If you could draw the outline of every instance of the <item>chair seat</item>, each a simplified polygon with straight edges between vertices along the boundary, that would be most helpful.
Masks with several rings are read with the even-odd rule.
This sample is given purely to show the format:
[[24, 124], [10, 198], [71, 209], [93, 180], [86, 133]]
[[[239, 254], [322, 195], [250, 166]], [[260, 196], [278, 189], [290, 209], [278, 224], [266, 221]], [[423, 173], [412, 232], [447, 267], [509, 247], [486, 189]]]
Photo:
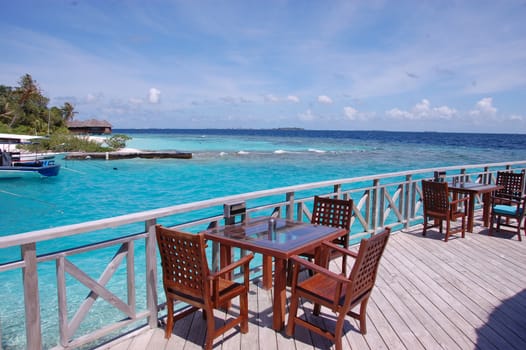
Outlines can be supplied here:
[[506, 205], [498, 204], [500, 205], [495, 205], [493, 208], [493, 212], [497, 215], [517, 216], [521, 216], [522, 214], [522, 209], [518, 210], [517, 206]]
[[[321, 274], [315, 274], [310, 278], [302, 282], [297, 285], [297, 289], [303, 293], [301, 294], [308, 294], [319, 298], [323, 300], [326, 304], [332, 304], [334, 299], [338, 282], [334, 279], [325, 275]], [[345, 297], [346, 291], [346, 285], [342, 285], [342, 289], [340, 294], [339, 305], [343, 305]]]
[[[331, 242], [322, 243], [323, 250], [328, 249], [335, 249], [350, 257], [355, 259], [352, 269], [349, 275], [333, 272], [327, 267], [309, 262], [297, 255], [290, 258], [293, 263], [293, 270], [289, 316], [286, 333], [289, 337], [294, 335], [296, 325], [302, 326], [315, 333], [326, 338], [335, 343], [335, 350], [343, 350], [342, 338], [345, 338], [343, 328], [347, 315], [360, 321], [359, 329], [361, 334], [366, 334], [366, 310], [369, 298], [375, 283], [379, 262], [389, 238], [390, 229], [386, 228], [383, 232], [374, 235], [370, 238], [361, 240], [358, 253], [350, 251], [346, 248], [341, 248]], [[304, 308], [304, 315], [298, 316], [297, 313], [300, 299], [308, 300], [313, 303], [312, 315], [324, 318], [326, 321], [313, 320], [307, 313], [308, 308]], [[300, 282], [299, 277], [300, 265], [316, 272], [312, 277]], [[336, 314], [336, 321], [333, 316], [326, 317], [325, 313], [320, 312], [322, 306], [329, 308]], [[351, 311], [360, 304], [358, 312]]]
[[219, 298], [222, 299], [231, 299], [234, 295], [238, 295], [245, 288], [244, 284], [242, 284], [228, 280], [223, 278], [219, 278]]

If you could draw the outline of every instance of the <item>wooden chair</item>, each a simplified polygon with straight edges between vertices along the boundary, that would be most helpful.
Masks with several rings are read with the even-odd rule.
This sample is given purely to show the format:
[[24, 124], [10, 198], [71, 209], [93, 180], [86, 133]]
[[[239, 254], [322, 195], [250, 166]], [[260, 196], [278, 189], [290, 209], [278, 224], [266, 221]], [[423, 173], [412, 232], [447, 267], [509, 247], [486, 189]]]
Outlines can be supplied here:
[[[517, 229], [518, 240], [522, 241], [520, 232], [521, 228], [521, 224], [524, 218], [526, 205], [526, 197], [524, 193], [524, 189], [525, 171], [519, 173], [507, 172], [497, 172], [496, 184], [504, 187], [501, 190], [495, 191], [492, 197], [492, 205], [490, 227], [489, 235], [493, 235], [494, 225], [496, 223], [499, 232], [501, 226], [511, 227]], [[507, 219], [502, 223], [502, 218]], [[525, 222], [525, 231], [526, 229], [526, 220]], [[515, 222], [509, 220], [515, 220]]]
[[[460, 232], [463, 239], [465, 236], [466, 220], [468, 209], [468, 204], [469, 198], [465, 197], [454, 200], [450, 200], [450, 196], [447, 182], [435, 182], [427, 180], [422, 180], [423, 213], [424, 217], [423, 232], [425, 236], [428, 228], [439, 227], [440, 233], [443, 233], [442, 222], [446, 220], [446, 227], [445, 242], [447, 242], [451, 234]], [[451, 221], [456, 221], [459, 217], [461, 220], [461, 227], [451, 228]], [[433, 218], [433, 224], [428, 223], [428, 218]]]
[[[157, 240], [161, 258], [161, 263], [163, 274], [163, 282], [167, 303], [167, 321], [165, 333], [165, 338], [170, 338], [174, 322], [197, 310], [202, 309], [207, 322], [207, 332], [204, 349], [212, 349], [213, 339], [239, 324], [241, 333], [248, 333], [248, 315], [249, 263], [254, 255], [250, 254], [214, 273], [209, 271], [205, 250], [206, 246], [204, 235], [187, 233], [157, 225], [156, 230]], [[223, 326], [216, 330], [213, 309], [223, 307], [238, 295], [240, 299], [240, 307], [239, 316], [232, 318]], [[240, 266], [244, 266], [244, 283], [238, 283], [222, 278]], [[191, 305], [190, 308], [175, 315], [173, 309], [175, 299]]]
[[[287, 336], [293, 336], [296, 323], [334, 342], [336, 350], [342, 350], [343, 327], [346, 315], [360, 320], [360, 333], [366, 334], [366, 309], [368, 301], [374, 286], [380, 259], [386, 246], [391, 231], [388, 227], [382, 232], [367, 239], [362, 239], [360, 245], [358, 253], [340, 247], [330, 242], [322, 243], [329, 249], [338, 250], [342, 253], [355, 259], [352, 269], [348, 277], [344, 275], [332, 272], [327, 268], [317, 265], [297, 256], [293, 256], [293, 274], [291, 303], [286, 331]], [[319, 316], [321, 306], [325, 306], [337, 314], [337, 320], [333, 332], [318, 326], [324, 322], [310, 322], [308, 317], [301, 318], [296, 316], [300, 297], [314, 302], [313, 314]], [[313, 270], [315, 274], [302, 282], [298, 282], [300, 265]], [[351, 311], [360, 303], [360, 308], [358, 313]]]
[[[329, 198], [315, 196], [314, 201], [311, 222], [313, 224], [342, 228], [347, 230], [346, 234], [335, 239], [333, 243], [343, 248], [348, 248], [351, 222], [353, 210], [353, 200], [351, 199], [346, 200]], [[343, 255], [342, 272], [346, 274], [347, 255], [334, 250], [331, 255], [331, 259]], [[299, 255], [312, 261], [315, 256], [315, 251], [308, 251]]]

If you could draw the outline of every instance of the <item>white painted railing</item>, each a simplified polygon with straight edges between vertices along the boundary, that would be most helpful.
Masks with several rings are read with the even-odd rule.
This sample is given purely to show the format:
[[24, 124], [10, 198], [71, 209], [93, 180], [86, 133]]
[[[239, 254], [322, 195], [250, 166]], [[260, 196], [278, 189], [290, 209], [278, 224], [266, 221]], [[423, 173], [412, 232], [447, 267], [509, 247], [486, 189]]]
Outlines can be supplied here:
[[[200, 201], [83, 223], [0, 237], [0, 255], [3, 249], [20, 249], [21, 259], [0, 264], [0, 275], [18, 270], [22, 272], [23, 293], [25, 309], [26, 344], [22, 344], [20, 348], [39, 349], [51, 347], [60, 348], [74, 348], [87, 344], [96, 344], [129, 328], [147, 322], [150, 327], [157, 327], [160, 307], [158, 300], [159, 284], [157, 250], [154, 231], [155, 224], [159, 223], [194, 232], [223, 223], [223, 204], [243, 201], [247, 202], [247, 213], [249, 217], [271, 214], [298, 220], [309, 220], [313, 195], [319, 195], [354, 199], [354, 215], [352, 223], [352, 239], [357, 240], [387, 226], [397, 229], [407, 228], [421, 221], [420, 179], [432, 177], [434, 171], [443, 170], [450, 176], [465, 174], [472, 182], [491, 183], [497, 170], [507, 169], [520, 170], [526, 168], [526, 161], [484, 164], [407, 171], [319, 182], [266, 190]], [[55, 263], [58, 324], [58, 343], [51, 346], [43, 343], [39, 281], [39, 266], [50, 262]], [[37, 244], [52, 240], [73, 238], [86, 233], [104, 237], [104, 231], [125, 232], [116, 238], [108, 239], [99, 238], [97, 242], [72, 248], [38, 254]], [[104, 300], [122, 315], [119, 320], [108, 320], [105, 324], [78, 334], [83, 322], [99, 299]], [[103, 251], [110, 251], [104, 270], [97, 279], [79, 267], [78, 255]], [[69, 303], [70, 289], [77, 290], [79, 285], [88, 290], [80, 305]], [[214, 270], [218, 265], [217, 245], [211, 245], [210, 250]], [[140, 284], [136, 282], [138, 265], [144, 272], [144, 281]], [[111, 278], [118, 279], [119, 291], [107, 286]], [[144, 297], [136, 298], [139, 285], [145, 289]], [[6, 332], [0, 328], [0, 336], [7, 337]], [[256, 272], [260, 266], [251, 266]], [[137, 230], [137, 224], [145, 226]], [[100, 266], [104, 261], [96, 261]]]

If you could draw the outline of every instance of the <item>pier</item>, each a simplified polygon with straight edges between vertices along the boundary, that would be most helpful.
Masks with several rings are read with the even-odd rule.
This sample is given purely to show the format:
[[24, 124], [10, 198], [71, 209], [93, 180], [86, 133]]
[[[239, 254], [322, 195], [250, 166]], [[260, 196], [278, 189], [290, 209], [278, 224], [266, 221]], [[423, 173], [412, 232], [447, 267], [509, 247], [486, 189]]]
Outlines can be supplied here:
[[117, 151], [115, 152], [72, 152], [68, 153], [65, 157], [66, 160], [79, 160], [102, 159], [108, 160], [127, 159], [139, 158], [152, 159], [191, 159], [193, 154], [189, 152], [169, 151], [141, 151], [127, 152]]
[[[475, 233], [466, 233], [465, 239], [454, 236], [448, 243], [444, 243], [443, 236], [436, 230], [429, 231], [425, 238], [421, 236], [422, 228], [419, 224], [406, 231], [393, 232], [380, 263], [379, 275], [369, 303], [367, 315], [367, 335], [362, 335], [358, 330], [358, 322], [350, 317], [346, 320], [343, 343], [343, 349], [449, 349], [526, 349], [526, 277], [523, 266], [526, 261], [526, 245], [505, 234], [488, 235], [487, 229], [481, 226], [482, 212], [478, 210]], [[297, 326], [295, 338], [288, 338], [283, 331], [277, 332], [272, 329], [272, 292], [262, 288], [260, 280], [256, 279], [250, 284], [249, 301], [249, 333], [243, 334], [234, 329], [215, 341], [214, 349], [282, 350], [295, 349], [334, 349], [333, 344], [314, 333]], [[97, 350], [115, 350], [200, 349], [204, 341], [206, 323], [200, 311], [175, 323], [171, 338], [165, 340], [163, 328], [142, 328], [124, 337], [99, 347]], [[331, 262], [333, 271], [341, 271], [341, 258]], [[224, 319], [224, 314], [216, 311], [216, 323]], [[321, 314], [332, 315], [331, 310], [323, 308]], [[233, 310], [238, 310], [238, 305], [233, 305]], [[286, 295], [290, 298], [290, 288]], [[309, 303], [304, 308], [312, 308]], [[351, 266], [348, 262], [348, 272]]]
[[[368, 333], [362, 336], [352, 318], [345, 322], [344, 349], [526, 349], [526, 276], [524, 269], [526, 258], [526, 243], [517, 241], [516, 234], [497, 233], [490, 237], [482, 222], [482, 197], [476, 196], [474, 205], [476, 210], [474, 232], [461, 239], [457, 234], [446, 243], [436, 228], [422, 237], [422, 218], [421, 178], [432, 178], [434, 171], [446, 171], [446, 181], [461, 173], [468, 182], [493, 183], [498, 170], [526, 170], [526, 160], [413, 170], [317, 182], [251, 192], [181, 204], [97, 220], [0, 237], [0, 250], [16, 258], [0, 264], [0, 274], [20, 284], [9, 287], [12, 294], [15, 286], [23, 298], [25, 313], [17, 304], [3, 314], [19, 314], [17, 318], [2, 318], [0, 325], [3, 345], [12, 340], [20, 341], [15, 348], [42, 349], [69, 349], [80, 348], [122, 350], [147, 349], [199, 349], [203, 345], [205, 326], [200, 312], [177, 322], [169, 341], [165, 340], [162, 327], [166, 314], [163, 289], [159, 289], [160, 272], [155, 234], [157, 222], [193, 233], [224, 224], [223, 204], [246, 201], [247, 217], [274, 215], [293, 220], [310, 220], [313, 195], [354, 199], [351, 243], [389, 226], [393, 232], [380, 266], [379, 275], [368, 309]], [[214, 342], [214, 349], [330, 349], [332, 344], [298, 326], [294, 339], [286, 337], [284, 331], [275, 332], [272, 327], [272, 290], [262, 288], [262, 264], [255, 262], [251, 269], [252, 279], [249, 296], [249, 333], [241, 334], [234, 329]], [[97, 241], [75, 246], [56, 245], [53, 250], [40, 250], [45, 241], [91, 236]], [[209, 241], [210, 269], [219, 269], [219, 245]], [[57, 300], [41, 297], [40, 285], [50, 286]], [[83, 262], [82, 255], [100, 253], [96, 264]], [[81, 328], [90, 316], [101, 321], [91, 328]], [[78, 283], [84, 286], [85, 292], [72, 294]], [[22, 332], [24, 327], [26, 339], [21, 341], [18, 333], [13, 335], [13, 329]], [[333, 269], [341, 269], [341, 262], [335, 259]], [[225, 319], [217, 312], [216, 323]], [[48, 327], [56, 319], [58, 324]], [[238, 310], [234, 302], [233, 311]], [[103, 301], [103, 308], [97, 307]]]

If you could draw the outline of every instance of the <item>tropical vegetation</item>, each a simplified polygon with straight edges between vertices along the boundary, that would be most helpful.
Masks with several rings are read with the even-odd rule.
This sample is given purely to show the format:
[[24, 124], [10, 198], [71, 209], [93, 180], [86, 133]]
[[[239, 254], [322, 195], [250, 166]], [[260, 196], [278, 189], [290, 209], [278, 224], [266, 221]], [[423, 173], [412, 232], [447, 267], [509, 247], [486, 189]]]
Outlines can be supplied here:
[[123, 148], [129, 137], [125, 135], [115, 135], [108, 139], [107, 148], [86, 137], [79, 137], [70, 133], [67, 127], [67, 122], [73, 120], [77, 112], [73, 104], [66, 101], [62, 107], [48, 107], [49, 99], [45, 97], [36, 80], [29, 74], [25, 74], [19, 79], [18, 86], [12, 87], [0, 84], [0, 133], [27, 134], [32, 135], [49, 136], [40, 143], [38, 147], [54, 151], [84, 151], [88, 152], [109, 151], [119, 148]]

